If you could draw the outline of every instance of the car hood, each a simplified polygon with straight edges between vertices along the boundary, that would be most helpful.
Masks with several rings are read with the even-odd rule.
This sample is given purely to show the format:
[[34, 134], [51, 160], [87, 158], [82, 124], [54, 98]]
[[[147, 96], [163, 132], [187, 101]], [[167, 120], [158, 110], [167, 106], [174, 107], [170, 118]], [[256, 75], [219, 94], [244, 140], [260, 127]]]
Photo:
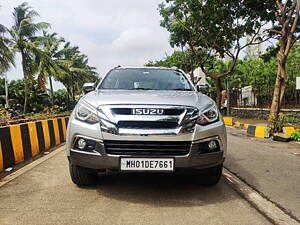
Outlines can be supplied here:
[[207, 96], [201, 93], [193, 91], [174, 91], [140, 90], [102, 90], [100, 91], [95, 91], [91, 92], [84, 96], [81, 100], [85, 101], [90, 104], [97, 108], [99, 106], [103, 105], [126, 104], [143, 105], [147, 104], [164, 105], [172, 105], [189, 106], [196, 107], [200, 109], [214, 102]]

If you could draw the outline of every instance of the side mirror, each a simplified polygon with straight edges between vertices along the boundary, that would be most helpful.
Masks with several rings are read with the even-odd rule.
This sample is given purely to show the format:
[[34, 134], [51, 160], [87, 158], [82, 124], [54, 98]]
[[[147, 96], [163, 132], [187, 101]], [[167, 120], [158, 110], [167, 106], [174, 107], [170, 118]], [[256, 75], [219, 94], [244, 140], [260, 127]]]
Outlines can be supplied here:
[[83, 90], [84, 94], [86, 94], [90, 92], [95, 90], [95, 83], [85, 83], [83, 86]]
[[198, 92], [202, 92], [203, 93], [207, 91], [207, 88], [210, 86], [204, 85], [196, 85], [196, 88]]

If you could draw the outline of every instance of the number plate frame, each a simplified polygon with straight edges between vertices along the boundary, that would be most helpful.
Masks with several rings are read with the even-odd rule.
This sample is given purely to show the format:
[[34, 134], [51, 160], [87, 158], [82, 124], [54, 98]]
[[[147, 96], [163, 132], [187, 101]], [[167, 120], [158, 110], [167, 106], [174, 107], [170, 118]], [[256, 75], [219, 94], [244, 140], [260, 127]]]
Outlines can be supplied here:
[[[175, 158], [173, 157], [120, 157], [119, 162], [119, 171], [124, 172], [174, 172], [175, 170]], [[145, 161], [143, 162], [148, 161], [150, 165], [151, 160], [152, 161], [159, 161], [158, 163], [158, 165], [160, 161], [169, 161], [169, 163], [171, 159], [172, 163], [172, 168], [168, 167], [167, 169], [156, 168], [150, 169], [139, 169], [135, 168], [125, 169], [122, 167], [122, 161], [125, 160], [129, 160], [143, 161], [143, 160]]]

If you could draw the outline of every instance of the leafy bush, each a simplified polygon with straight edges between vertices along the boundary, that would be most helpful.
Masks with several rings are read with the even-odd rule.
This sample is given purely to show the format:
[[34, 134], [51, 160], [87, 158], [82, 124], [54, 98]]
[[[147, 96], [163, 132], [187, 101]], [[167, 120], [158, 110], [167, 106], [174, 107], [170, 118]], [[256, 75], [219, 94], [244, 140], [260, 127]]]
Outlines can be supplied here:
[[64, 111], [64, 107], [62, 106], [55, 105], [52, 107], [45, 107], [43, 111], [44, 113], [49, 114], [56, 114], [60, 113]]
[[295, 123], [300, 123], [300, 119], [293, 117], [288, 117], [285, 119], [286, 123], [297, 124]]
[[8, 120], [10, 117], [10, 113], [4, 108], [0, 105], [0, 120]]
[[[34, 80], [29, 80], [29, 100], [28, 109], [26, 114], [19, 116], [29, 117], [38, 114], [47, 112], [52, 114], [56, 113], [67, 112], [72, 105], [69, 100], [68, 91], [63, 89], [54, 91], [54, 105], [55, 106], [51, 107], [51, 95], [49, 90], [40, 90], [36, 81]], [[12, 80], [9, 84], [8, 89], [9, 87], [9, 100], [10, 110], [14, 111], [18, 110], [23, 111], [24, 95], [24, 80]], [[0, 95], [4, 93], [4, 82], [0, 78]], [[5, 98], [0, 96], [0, 106], [4, 106], [5, 102]]]
[[270, 125], [268, 126], [270, 126], [273, 133], [277, 132], [281, 132], [283, 127], [285, 126], [286, 122], [285, 118], [286, 118], [284, 114], [279, 112], [278, 117], [272, 116], [274, 115], [269, 116], [269, 119], [268, 120]]
[[292, 133], [291, 136], [292, 140], [300, 142], [300, 128], [299, 128], [295, 130], [296, 131]]
[[66, 90], [64, 89], [60, 89], [54, 92], [54, 103], [55, 105], [59, 105], [61, 107], [60, 109], [61, 111], [59, 112], [63, 112], [68, 111], [68, 103], [69, 99], [68, 98], [68, 94]]

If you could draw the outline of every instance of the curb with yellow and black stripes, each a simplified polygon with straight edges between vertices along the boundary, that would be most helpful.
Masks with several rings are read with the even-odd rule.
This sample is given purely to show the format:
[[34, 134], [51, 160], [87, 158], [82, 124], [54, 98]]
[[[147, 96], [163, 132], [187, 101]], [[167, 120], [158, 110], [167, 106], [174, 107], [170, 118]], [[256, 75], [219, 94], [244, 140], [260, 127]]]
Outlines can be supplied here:
[[[230, 126], [234, 126], [234, 127], [247, 130], [247, 135], [251, 137], [265, 138], [269, 138], [270, 136], [270, 128], [266, 126], [254, 125], [249, 124], [241, 123], [237, 121], [232, 117], [225, 117], [223, 118], [225, 125]], [[283, 133], [289, 135], [295, 131], [295, 128], [293, 127], [283, 127]]]
[[37, 121], [3, 127], [0, 127], [0, 171], [13, 166], [19, 163], [27, 160], [62, 143], [66, 141], [66, 132], [68, 121], [68, 117], [62, 117], [53, 119]]

